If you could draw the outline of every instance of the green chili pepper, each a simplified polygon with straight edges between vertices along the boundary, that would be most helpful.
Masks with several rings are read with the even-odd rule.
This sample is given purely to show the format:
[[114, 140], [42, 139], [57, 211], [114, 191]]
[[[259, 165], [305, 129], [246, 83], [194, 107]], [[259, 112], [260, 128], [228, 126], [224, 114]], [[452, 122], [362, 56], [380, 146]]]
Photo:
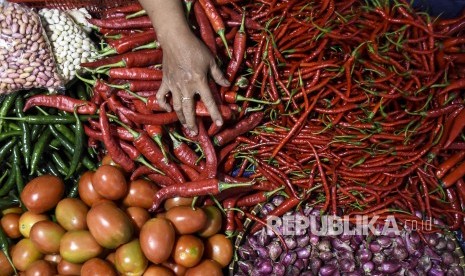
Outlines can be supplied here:
[[[2, 211], [12, 207], [16, 207], [19, 206], [19, 199], [10, 195], [5, 197], [0, 198], [0, 211]], [[1, 230], [1, 226], [0, 228]]]
[[20, 130], [11, 130], [11, 131], [0, 133], [0, 141], [2, 141], [15, 136], [20, 136], [22, 135], [22, 131]]
[[76, 90], [77, 96], [80, 100], [88, 100], [88, 98], [85, 85], [83, 83], [79, 83], [77, 86]]
[[0, 148], [0, 160], [4, 160], [4, 159], [16, 143], [18, 139], [14, 138], [13, 139], [9, 141]]
[[53, 163], [49, 162], [47, 163], [46, 163], [44, 167], [47, 173], [51, 174], [57, 177], [60, 177], [60, 173], [56, 167], [55, 167]]
[[78, 195], [78, 187], [79, 181], [77, 179], [73, 179], [73, 185], [69, 191], [67, 195], [68, 198], [76, 198]]
[[49, 128], [46, 128], [42, 135], [39, 138], [36, 144], [35, 145], [32, 153], [30, 171], [30, 175], [32, 175], [36, 170], [39, 162], [45, 149], [47, 144], [50, 139], [52, 134]]
[[9, 253], [9, 241], [3, 229], [0, 226], [0, 248], [2, 252], [3, 252], [14, 271], [15, 275], [18, 275], [15, 266], [14, 266]]
[[79, 119], [76, 111], [75, 109], [74, 114], [74, 115], [76, 119], [76, 123], [74, 131], [75, 131], [75, 142], [73, 154], [68, 172], [67, 176], [66, 174], [66, 179], [70, 179], [68, 178], [75, 172], [80, 160], [83, 153], [84, 147], [84, 131], [82, 123]]
[[67, 167], [66, 169], [67, 165], [66, 164], [58, 153], [56, 151], [52, 153], [52, 160], [54, 163], [54, 164], [63, 176], [65, 176], [68, 174]]
[[16, 170], [15, 166], [13, 166], [6, 181], [2, 186], [0, 189], [0, 197], [7, 195], [14, 186], [16, 181]]
[[12, 157], [13, 155], [13, 166], [15, 173], [15, 180], [18, 193], [19, 194], [21, 193], [24, 187], [24, 182], [21, 171], [21, 166], [20, 149], [18, 144], [14, 147]]
[[[7, 115], [9, 110], [10, 110], [19, 94], [20, 93], [16, 92], [8, 95], [4, 98], [2, 106], [0, 108], [0, 117], [3, 117]], [[2, 130], [4, 120], [0, 118], [0, 132], [1, 134]]]
[[58, 139], [54, 139], [50, 142], [49, 146], [54, 149], [59, 149], [59, 148], [61, 145], [60, 141]]
[[[74, 148], [71, 142], [70, 142], [60, 133], [56, 130], [54, 126], [50, 125], [49, 124], [49, 128], [55, 138], [57, 138], [67, 151], [71, 153], [72, 154], [74, 154]], [[90, 170], [94, 170], [95, 169], [95, 165], [87, 156], [83, 156], [81, 159], [82, 164], [88, 169]]]
[[31, 141], [35, 141], [37, 139], [44, 129], [44, 126], [42, 125], [32, 125], [31, 130]]
[[55, 124], [54, 127], [65, 137], [72, 143], [75, 143], [75, 133], [73, 133], [73, 131], [65, 125], [61, 124]]
[[[22, 134], [21, 138], [22, 146], [22, 152], [24, 159], [26, 168], [29, 168], [31, 156], [32, 147], [31, 142], [31, 131], [28, 124], [24, 122], [20, 121], [19, 125], [21, 128]], [[19, 118], [21, 118], [25, 117], [25, 115], [23, 111], [24, 106], [24, 102], [23, 98], [20, 97], [16, 100], [15, 105], [16, 113]]]
[[19, 127], [20, 126], [12, 122], [6, 122], [5, 125], [5, 129], [12, 130], [21, 130], [21, 128]]
[[[44, 125], [55, 124], [72, 124], [76, 122], [76, 118], [73, 116], [69, 116], [47, 115], [48, 116], [40, 115], [29, 115], [31, 116], [26, 116], [22, 118], [12, 117], [8, 117], [0, 116], [0, 120], [24, 121], [25, 122], [29, 124], [40, 124]], [[79, 118], [82, 121], [86, 121], [90, 118], [94, 118], [94, 119], [98, 118], [98, 115], [80, 115]]]

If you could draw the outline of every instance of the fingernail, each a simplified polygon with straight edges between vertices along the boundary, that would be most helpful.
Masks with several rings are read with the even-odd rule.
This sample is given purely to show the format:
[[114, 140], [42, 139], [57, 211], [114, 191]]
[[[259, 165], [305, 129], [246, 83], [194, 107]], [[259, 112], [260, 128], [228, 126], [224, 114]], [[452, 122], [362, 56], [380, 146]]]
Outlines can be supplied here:
[[222, 126], [223, 124], [224, 123], [220, 120], [216, 120], [215, 122], [217, 126]]
[[191, 130], [190, 133], [191, 136], [196, 136], [197, 135], [197, 131], [195, 130]]

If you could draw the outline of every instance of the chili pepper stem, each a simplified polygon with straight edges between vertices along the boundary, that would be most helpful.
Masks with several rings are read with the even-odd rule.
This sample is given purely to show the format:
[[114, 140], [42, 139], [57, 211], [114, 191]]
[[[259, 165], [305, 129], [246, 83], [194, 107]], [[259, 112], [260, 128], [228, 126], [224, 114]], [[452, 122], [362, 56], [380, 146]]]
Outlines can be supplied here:
[[109, 48], [105, 48], [103, 49], [99, 52], [98, 59], [111, 55], [118, 54], [116, 50], [117, 49]]
[[114, 40], [122, 38], [122, 35], [120, 34], [116, 34], [118, 35], [105, 35], [103, 36], [107, 39], [116, 39]]
[[225, 35], [225, 29], [222, 29], [217, 32], [221, 39], [225, 47], [227, 53], [230, 59], [232, 57]]
[[158, 41], [153, 41], [153, 42], [137, 47], [132, 50], [135, 51], [136, 51], [144, 49], [157, 49], [161, 46], [160, 45]]
[[119, 68], [126, 67], [126, 62], [123, 60], [120, 61], [112, 64], [101, 65], [103, 66], [101, 66], [96, 68], [95, 70], [101, 70], [111, 68]]
[[218, 191], [221, 192], [228, 189], [232, 188], [243, 187], [248, 187], [253, 185], [254, 183], [254, 181], [242, 183], [231, 183], [221, 182], [221, 180], [218, 184]]
[[235, 100], [238, 101], [246, 101], [251, 102], [268, 105], [276, 105], [280, 103], [281, 101], [281, 99], [279, 99], [273, 102], [266, 101], [252, 98], [248, 98], [241, 95], [237, 95]]
[[126, 19], [129, 19], [138, 17], [142, 16], [147, 15], [147, 12], [144, 10], [140, 10], [140, 11], [130, 14], [126, 16]]
[[[90, 86], [95, 86], [96, 82], [95, 80], [92, 80], [84, 78], [77, 73], [76, 72], [76, 77], [80, 80], [87, 84], [92, 85]], [[91, 72], [94, 70], [90, 70]], [[86, 70], [88, 70], [87, 68]]]
[[142, 164], [161, 175], [166, 175], [165, 173], [156, 168], [141, 156], [140, 156], [134, 161], [136, 161]]

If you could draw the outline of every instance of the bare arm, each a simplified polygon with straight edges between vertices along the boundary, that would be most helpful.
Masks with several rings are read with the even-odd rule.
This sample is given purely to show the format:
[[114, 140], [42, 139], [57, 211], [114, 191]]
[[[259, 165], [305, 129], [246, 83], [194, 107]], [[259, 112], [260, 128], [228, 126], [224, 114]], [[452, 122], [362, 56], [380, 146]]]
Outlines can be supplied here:
[[218, 109], [208, 86], [208, 75], [211, 75], [214, 80], [219, 84], [225, 86], [230, 85], [217, 65], [214, 58], [206, 47], [191, 31], [184, 15], [182, 3], [180, 0], [139, 0], [141, 4], [147, 12], [152, 22], [157, 33], [157, 37], [163, 49], [163, 77], [162, 84], [157, 94], [157, 99], [161, 107], [171, 112], [171, 107], [166, 101], [167, 95], [170, 91], [173, 99], [173, 107], [179, 117], [180, 122], [196, 134], [198, 131], [195, 120], [195, 109], [194, 94], [200, 94], [202, 100], [207, 107], [214, 122], [218, 125], [222, 125], [223, 120]]

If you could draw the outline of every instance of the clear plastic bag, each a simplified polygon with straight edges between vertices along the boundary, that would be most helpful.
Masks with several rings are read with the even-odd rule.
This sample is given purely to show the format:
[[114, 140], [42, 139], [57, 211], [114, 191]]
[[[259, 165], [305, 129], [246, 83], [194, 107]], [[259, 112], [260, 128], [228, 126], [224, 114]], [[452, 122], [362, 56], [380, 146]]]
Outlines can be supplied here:
[[38, 12], [42, 20], [42, 25], [43, 25], [52, 48], [56, 62], [58, 66], [59, 72], [63, 79], [66, 83], [74, 79], [77, 73], [81, 72], [80, 64], [94, 60], [97, 55], [97, 51], [94, 44], [82, 28], [76, 24], [72, 18], [65, 12], [57, 9], [42, 9]]
[[51, 48], [41, 24], [39, 16], [32, 10], [25, 6], [0, 0], [0, 94], [10, 93], [15, 91], [34, 88], [46, 88], [50, 90], [58, 90], [63, 88], [64, 84], [62, 79], [58, 72]]

